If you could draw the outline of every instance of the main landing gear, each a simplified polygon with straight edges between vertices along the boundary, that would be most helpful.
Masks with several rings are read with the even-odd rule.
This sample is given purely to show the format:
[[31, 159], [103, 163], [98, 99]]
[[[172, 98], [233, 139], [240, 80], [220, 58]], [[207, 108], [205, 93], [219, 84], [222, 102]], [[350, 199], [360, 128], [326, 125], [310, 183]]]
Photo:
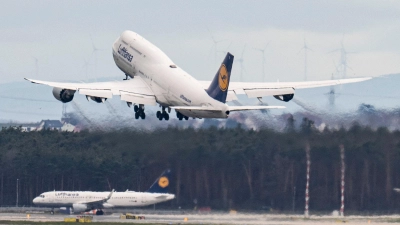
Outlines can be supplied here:
[[[164, 110], [166, 109], [163, 105], [162, 107], [162, 111], [157, 111], [156, 116], [160, 121], [163, 119], [167, 120], [168, 122], [169, 118], [169, 114]], [[168, 108], [169, 113], [170, 112], [170, 108]]]
[[142, 104], [141, 103], [138, 107], [138, 105], [134, 105], [135, 117], [135, 119], [139, 119], [139, 116], [141, 119], [145, 119], [146, 116], [144, 110], [144, 105]]
[[176, 115], [179, 120], [183, 120], [183, 119], [187, 120], [190, 119], [186, 116], [185, 116], [179, 112], [177, 110]]

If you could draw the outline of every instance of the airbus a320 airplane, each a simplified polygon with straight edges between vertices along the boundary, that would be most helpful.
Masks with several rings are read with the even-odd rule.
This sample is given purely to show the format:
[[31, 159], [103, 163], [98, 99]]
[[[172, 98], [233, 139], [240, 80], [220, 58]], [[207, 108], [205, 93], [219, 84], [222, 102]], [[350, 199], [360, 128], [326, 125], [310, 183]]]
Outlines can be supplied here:
[[157, 111], [156, 115], [159, 120], [169, 120], [169, 114], [173, 108], [179, 120], [191, 118], [226, 118], [235, 111], [285, 108], [281, 106], [230, 106], [225, 103], [237, 99], [236, 94], [245, 94], [249, 97], [261, 98], [267, 96], [273, 96], [277, 99], [286, 102], [290, 101], [294, 95], [295, 89], [309, 88], [327, 86], [364, 81], [371, 78], [360, 78], [322, 81], [300, 82], [257, 83], [239, 82], [230, 82], [231, 71], [234, 58], [233, 54], [227, 53], [225, 58], [212, 81], [198, 81], [179, 67], [163, 52], [157, 47], [135, 32], [129, 31], [124, 31], [113, 44], [112, 49], [113, 58], [118, 68], [127, 76], [123, 81], [86, 83], [65, 83], [42, 81], [24, 78], [34, 83], [53, 86], [53, 94], [56, 99], [64, 103], [72, 101], [75, 93], [77, 92], [98, 103], [104, 102], [115, 95], [119, 95], [122, 101], [126, 101], [128, 106], [134, 105], [135, 118], [145, 119], [144, 105], [157, 105], [157, 103], [162, 107], [162, 111]]
[[103, 214], [102, 209], [106, 208], [131, 207], [137, 207], [150, 205], [174, 199], [176, 195], [167, 193], [170, 182], [170, 170], [166, 170], [162, 174], [153, 184], [147, 192], [136, 192], [132, 191], [118, 192], [114, 192], [114, 189], [110, 192], [70, 191], [55, 191], [45, 192], [33, 199], [33, 203], [40, 206], [53, 208], [50, 214], [54, 214], [53, 209], [56, 207], [65, 208], [72, 208], [75, 213], [87, 211], [94, 209], [99, 209], [96, 214], [101, 215]]

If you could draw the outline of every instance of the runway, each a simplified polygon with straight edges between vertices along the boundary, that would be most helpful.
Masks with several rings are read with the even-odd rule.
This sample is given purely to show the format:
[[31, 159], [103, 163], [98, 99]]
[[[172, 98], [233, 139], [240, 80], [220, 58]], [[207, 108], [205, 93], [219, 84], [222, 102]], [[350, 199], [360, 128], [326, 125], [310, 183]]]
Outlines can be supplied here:
[[[400, 215], [382, 216], [372, 216], [368, 217], [358, 216], [351, 216], [343, 218], [328, 216], [312, 216], [308, 219], [304, 219], [303, 215], [266, 214], [244, 214], [238, 213], [233, 215], [228, 213], [223, 213], [217, 214], [213, 213], [207, 214], [196, 214], [188, 213], [171, 215], [173, 214], [135, 214], [138, 215], [145, 216], [145, 220], [120, 219], [120, 213], [114, 213], [110, 215], [94, 216], [92, 222], [117, 223], [137, 223], [160, 224], [236, 224], [257, 225], [261, 224], [274, 225], [282, 225], [286, 224], [290, 225], [323, 224], [335, 224], [339, 223], [354, 224], [385, 224], [397, 222], [400, 222]], [[62, 222], [67, 217], [75, 218], [80, 215], [71, 215], [59, 214], [51, 215], [43, 212], [41, 213], [31, 213], [28, 218], [26, 213], [0, 213], [0, 221], [15, 221], [48, 222]]]

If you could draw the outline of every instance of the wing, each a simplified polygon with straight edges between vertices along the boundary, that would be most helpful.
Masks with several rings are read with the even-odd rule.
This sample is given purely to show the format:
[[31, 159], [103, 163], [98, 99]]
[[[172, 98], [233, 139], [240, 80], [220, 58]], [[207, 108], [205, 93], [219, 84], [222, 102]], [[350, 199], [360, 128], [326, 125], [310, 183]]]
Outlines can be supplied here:
[[78, 91], [79, 93], [87, 96], [105, 98], [112, 98], [113, 95], [117, 95], [121, 96], [121, 100], [133, 103], [139, 104], [156, 105], [156, 100], [154, 94], [141, 77], [136, 77], [133, 79], [121, 81], [102, 82], [88, 83], [72, 83], [52, 82], [36, 80], [24, 78], [33, 83], [46, 85], [58, 88]]
[[[228, 95], [227, 100], [233, 100], [237, 99], [236, 94], [246, 94], [249, 98], [270, 96], [279, 95], [294, 94], [295, 89], [300, 89], [320, 87], [337, 85], [342, 84], [360, 82], [365, 81], [371, 79], [371, 76], [366, 78], [360, 78], [344, 79], [334, 80], [316, 81], [294, 82], [283, 82], [267, 83], [235, 82], [230, 82], [228, 91]], [[200, 81], [200, 82], [204, 89], [207, 89], [211, 81]]]
[[[252, 110], [271, 109], [282, 109], [287, 107], [281, 106], [229, 106], [229, 111], [237, 111]], [[173, 106], [172, 109], [182, 110], [205, 111], [216, 111], [214, 112], [220, 111], [216, 109], [198, 106]]]
[[99, 200], [91, 201], [84, 201], [78, 202], [81, 204], [96, 205], [100, 205], [106, 202], [111, 198], [113, 193], [114, 193], [115, 190], [113, 189], [107, 197]]

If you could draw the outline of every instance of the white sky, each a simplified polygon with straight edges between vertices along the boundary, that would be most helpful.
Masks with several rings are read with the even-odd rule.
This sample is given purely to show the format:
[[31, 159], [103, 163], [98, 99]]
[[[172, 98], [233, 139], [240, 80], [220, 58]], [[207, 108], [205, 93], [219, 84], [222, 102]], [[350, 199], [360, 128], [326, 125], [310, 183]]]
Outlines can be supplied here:
[[[265, 67], [266, 81], [299, 81], [304, 79], [304, 52], [300, 52], [305, 37], [308, 46], [313, 50], [308, 52], [308, 80], [330, 79], [335, 70], [335, 64], [340, 62], [340, 52], [327, 53], [340, 48], [341, 38], [348, 53], [348, 77], [373, 76], [400, 72], [400, 1], [367, 0], [353, 1], [326, 1], [316, 0], [288, 1], [284, 0], [278, 1], [154, 1], [38, 1], [0, 0], [0, 83], [20, 81], [25, 77], [58, 81], [69, 80], [87, 80], [86, 75], [90, 78], [101, 77], [120, 79], [124, 77], [114, 64], [111, 53], [111, 45], [123, 30], [132, 30], [140, 34], [163, 50], [174, 62], [198, 79], [211, 79], [217, 70], [217, 66], [224, 58], [224, 51], [229, 50], [238, 60], [245, 45], [243, 81], [262, 81], [262, 54], [253, 48], [262, 48], [269, 43], [265, 51], [266, 62]], [[241, 68], [237, 60], [233, 67], [232, 80], [239, 81]], [[91, 36], [96, 47], [103, 50], [97, 52], [97, 68], [95, 64]], [[210, 32], [218, 40], [225, 40], [218, 44], [215, 52]], [[85, 60], [89, 61], [86, 74]], [[37, 60], [38, 70], [36, 70], [35, 57]]]

